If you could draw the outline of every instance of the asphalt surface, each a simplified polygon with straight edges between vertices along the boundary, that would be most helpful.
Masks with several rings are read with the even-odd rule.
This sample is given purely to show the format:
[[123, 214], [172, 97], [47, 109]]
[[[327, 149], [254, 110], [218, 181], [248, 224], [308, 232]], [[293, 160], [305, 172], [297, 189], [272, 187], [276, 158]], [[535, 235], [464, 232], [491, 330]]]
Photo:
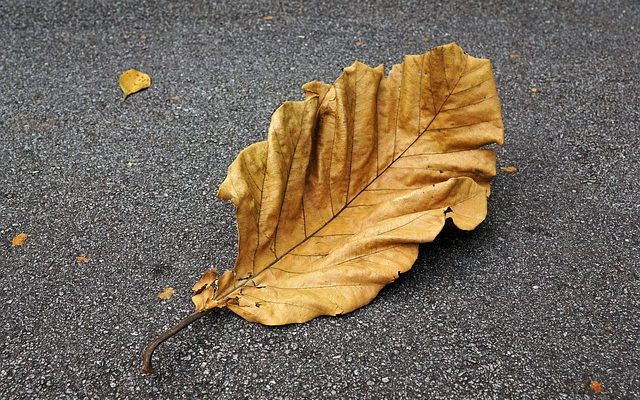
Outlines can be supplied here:
[[[150, 398], [283, 399], [318, 398], [440, 398], [445, 399], [640, 398], [639, 121], [640, 2], [542, 1], [533, 6], [516, 1], [378, 2], [111, 2], [2, 0], [0, 8], [0, 399]], [[369, 305], [348, 315], [277, 328], [249, 323], [227, 311], [214, 312], [159, 348], [155, 360], [160, 374], [150, 377], [139, 374], [140, 354], [148, 340], [191, 311], [190, 287], [209, 266], [232, 267], [237, 247], [233, 207], [213, 198], [229, 164], [243, 147], [264, 138], [271, 113], [282, 101], [303, 99], [299, 87], [311, 79], [333, 81], [356, 58], [373, 65], [399, 63], [405, 53], [416, 53], [455, 40], [470, 54], [492, 59], [503, 110], [507, 141], [499, 153], [499, 165], [516, 165], [521, 172], [496, 177], [487, 221], [471, 234], [447, 229], [433, 244], [423, 245], [415, 267], [386, 289]], [[150, 73], [153, 87], [122, 102], [116, 77], [130, 67]], [[23, 248], [13, 248], [9, 242], [18, 231], [31, 235]], [[161, 303], [155, 295], [168, 285], [176, 289], [175, 297]], [[591, 380], [602, 382], [602, 394], [596, 396], [589, 387]], [[90, 264], [77, 264], [77, 255], [89, 256]]]

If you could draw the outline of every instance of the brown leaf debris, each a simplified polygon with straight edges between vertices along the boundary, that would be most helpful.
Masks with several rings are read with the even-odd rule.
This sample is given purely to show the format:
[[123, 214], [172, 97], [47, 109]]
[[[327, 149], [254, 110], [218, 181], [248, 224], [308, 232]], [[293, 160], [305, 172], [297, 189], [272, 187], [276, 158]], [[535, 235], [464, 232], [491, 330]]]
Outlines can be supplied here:
[[28, 238], [28, 234], [23, 232], [16, 235], [12, 238], [11, 243], [13, 247], [20, 247], [24, 245]]
[[90, 258], [84, 255], [79, 255], [75, 257], [77, 264], [89, 264], [91, 260]]
[[163, 300], [167, 300], [171, 298], [175, 292], [175, 290], [171, 287], [166, 287], [164, 290], [157, 295], [158, 299]]

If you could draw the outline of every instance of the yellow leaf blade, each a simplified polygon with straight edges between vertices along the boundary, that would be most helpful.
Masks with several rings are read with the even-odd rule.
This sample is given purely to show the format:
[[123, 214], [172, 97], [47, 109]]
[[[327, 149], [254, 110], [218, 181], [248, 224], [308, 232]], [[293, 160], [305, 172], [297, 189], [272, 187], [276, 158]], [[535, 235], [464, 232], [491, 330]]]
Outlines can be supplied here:
[[151, 79], [149, 75], [143, 72], [139, 71], [135, 69], [130, 69], [123, 72], [119, 77], [119, 84], [122, 91], [125, 99], [131, 94], [138, 92], [151, 86]]
[[236, 207], [239, 236], [239, 252], [233, 272], [223, 274], [216, 287], [194, 301], [198, 310], [223, 306], [249, 320], [271, 325], [303, 322], [320, 315], [334, 315], [352, 311], [370, 302], [382, 288], [411, 267], [417, 255], [418, 244], [433, 241], [448, 219], [461, 229], [473, 230], [486, 216], [490, 183], [496, 172], [495, 152], [481, 147], [503, 141], [503, 129], [499, 102], [489, 61], [468, 56], [455, 43], [437, 48], [422, 55], [408, 56], [385, 77], [383, 65], [373, 68], [358, 62], [347, 68], [334, 84], [311, 82], [303, 86], [305, 101], [285, 103], [273, 114], [267, 141], [256, 143], [243, 150], [229, 168], [228, 173], [218, 192], [219, 198], [231, 200]]

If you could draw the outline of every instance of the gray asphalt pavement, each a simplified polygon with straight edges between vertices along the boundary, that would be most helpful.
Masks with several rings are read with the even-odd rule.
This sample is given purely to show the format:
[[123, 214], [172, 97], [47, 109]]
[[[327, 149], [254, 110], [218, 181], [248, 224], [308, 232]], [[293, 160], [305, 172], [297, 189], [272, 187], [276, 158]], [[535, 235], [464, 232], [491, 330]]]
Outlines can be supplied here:
[[[53, 1], [2, 0], [0, 8], [0, 399], [119, 398], [300, 399], [304, 398], [431, 399], [629, 399], [640, 398], [640, 164], [638, 160], [640, 108], [640, 4], [636, 1], [457, 1], [349, 2]], [[249, 323], [227, 311], [217, 311], [180, 333], [156, 352], [157, 376], [143, 376], [138, 372], [141, 350], [152, 337], [192, 311], [189, 288], [210, 265], [231, 268], [237, 248], [233, 207], [213, 197], [230, 163], [242, 148], [265, 137], [270, 115], [283, 101], [303, 99], [299, 87], [309, 80], [333, 81], [355, 58], [374, 65], [399, 63], [405, 53], [418, 53], [454, 40], [470, 54], [492, 60], [503, 107], [506, 145], [498, 151], [500, 166], [515, 165], [521, 172], [496, 177], [487, 221], [471, 234], [448, 229], [432, 244], [422, 246], [417, 264], [368, 306], [346, 316], [317, 319], [302, 325], [270, 327]], [[118, 73], [133, 67], [151, 74], [152, 87], [121, 102]], [[13, 248], [9, 242], [18, 231], [31, 235], [23, 248]], [[161, 303], [155, 295], [168, 285], [176, 289], [175, 297]], [[603, 393], [596, 396], [588, 386], [593, 379], [603, 383]], [[77, 255], [89, 256], [90, 264], [77, 264]]]

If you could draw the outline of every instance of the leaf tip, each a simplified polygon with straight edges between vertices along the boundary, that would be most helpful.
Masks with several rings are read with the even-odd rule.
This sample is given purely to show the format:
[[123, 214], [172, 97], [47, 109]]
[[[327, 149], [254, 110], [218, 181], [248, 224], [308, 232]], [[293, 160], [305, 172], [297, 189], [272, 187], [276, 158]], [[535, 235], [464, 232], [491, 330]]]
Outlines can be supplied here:
[[89, 264], [91, 260], [88, 256], [82, 255], [78, 255], [75, 259], [77, 264]]
[[504, 166], [499, 168], [504, 172], [509, 174], [518, 173], [519, 171], [518, 167], [514, 166]]

